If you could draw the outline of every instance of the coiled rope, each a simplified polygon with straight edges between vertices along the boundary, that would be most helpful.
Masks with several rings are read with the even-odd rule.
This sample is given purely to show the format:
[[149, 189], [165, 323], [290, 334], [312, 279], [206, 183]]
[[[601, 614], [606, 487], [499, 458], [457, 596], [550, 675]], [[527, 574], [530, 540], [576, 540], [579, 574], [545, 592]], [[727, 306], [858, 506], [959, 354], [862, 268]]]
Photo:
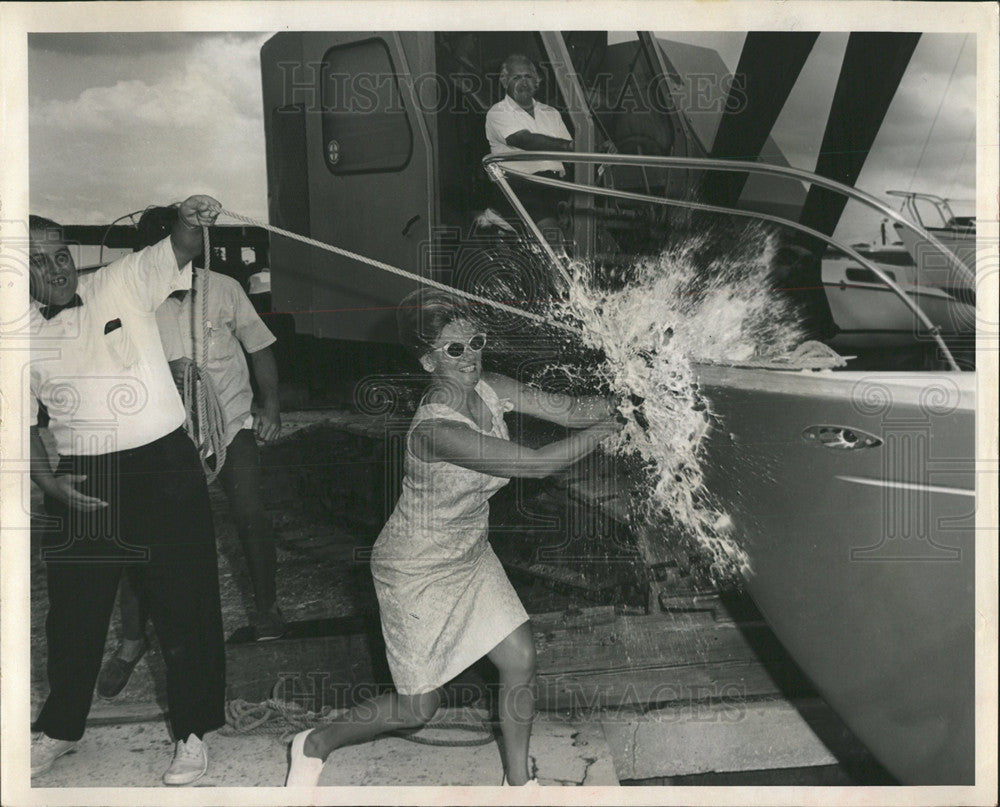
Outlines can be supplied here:
[[[297, 704], [272, 697], [260, 703], [253, 703], [240, 699], [228, 701], [226, 705], [226, 725], [219, 729], [220, 734], [227, 736], [248, 735], [279, 735], [280, 741], [286, 741], [303, 730], [329, 725], [341, 712], [327, 706], [318, 712], [310, 711]], [[468, 747], [484, 745], [494, 742], [495, 738], [491, 726], [486, 722], [444, 721], [427, 725], [421, 729], [406, 729], [387, 732], [382, 736], [393, 736], [418, 744], [451, 747]], [[446, 740], [419, 735], [423, 729], [435, 730], [440, 729], [472, 732], [481, 735], [470, 739]]]
[[[203, 470], [209, 482], [213, 481], [221, 470], [226, 459], [225, 418], [216, 390], [206, 368], [205, 355], [209, 324], [208, 315], [208, 298], [210, 259], [209, 228], [202, 226], [204, 268], [194, 274], [194, 299], [190, 308], [190, 324], [193, 347], [193, 360], [185, 365], [182, 388], [182, 396], [185, 409], [185, 430], [197, 447]], [[200, 323], [197, 313], [196, 305], [200, 307]], [[214, 464], [208, 461], [214, 456]]]

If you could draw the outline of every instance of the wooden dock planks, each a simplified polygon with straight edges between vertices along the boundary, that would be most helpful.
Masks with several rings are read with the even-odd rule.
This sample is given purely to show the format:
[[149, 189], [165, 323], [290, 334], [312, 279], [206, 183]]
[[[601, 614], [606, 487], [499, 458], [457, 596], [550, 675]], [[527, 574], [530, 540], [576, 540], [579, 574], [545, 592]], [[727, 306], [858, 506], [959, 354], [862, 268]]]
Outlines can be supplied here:
[[532, 626], [535, 634], [541, 706], [551, 709], [578, 708], [608, 708], [692, 701], [706, 702], [814, 695], [809, 684], [789, 660], [766, 624], [719, 621], [711, 608], [686, 612], [643, 615], [616, 615], [613, 608], [588, 609], [568, 621], [563, 614], [533, 615]]

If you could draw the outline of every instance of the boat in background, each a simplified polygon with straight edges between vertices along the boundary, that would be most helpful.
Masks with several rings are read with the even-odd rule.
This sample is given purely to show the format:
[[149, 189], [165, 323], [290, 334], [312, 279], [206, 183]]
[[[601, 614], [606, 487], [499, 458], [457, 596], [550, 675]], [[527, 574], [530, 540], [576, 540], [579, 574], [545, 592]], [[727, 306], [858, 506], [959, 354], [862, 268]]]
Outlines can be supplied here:
[[[970, 287], [974, 296], [976, 268], [976, 215], [956, 216], [951, 205], [954, 201], [932, 194], [907, 191], [889, 190], [888, 194], [902, 199], [901, 211], [924, 231], [932, 236], [954, 254], [970, 271], [966, 274], [943, 262], [938, 251], [917, 233], [896, 223], [895, 227], [902, 244], [918, 267], [920, 277], [927, 283], [941, 281], [944, 285], [959, 288]], [[922, 213], [929, 205], [933, 210], [933, 217], [929, 222]]]
[[[956, 216], [949, 200], [928, 193], [888, 190], [887, 195], [902, 198], [900, 213], [919, 227], [920, 233], [898, 221], [882, 220], [880, 239], [868, 244], [853, 244], [855, 250], [881, 267], [920, 307], [968, 369], [974, 366], [974, 349], [976, 328], [976, 229], [974, 216]], [[926, 328], [881, 278], [838, 249], [828, 249], [822, 257], [821, 272], [823, 287], [837, 333], [827, 340], [832, 347], [854, 351], [915, 346], [927, 342], [929, 335]], [[957, 259], [951, 261], [941, 246]], [[927, 235], [936, 239], [940, 246], [931, 243]], [[897, 239], [889, 241], [889, 233], [894, 233]]]
[[[822, 283], [836, 331], [827, 343], [838, 349], [852, 351], [874, 348], [904, 347], [927, 342], [929, 335], [923, 324], [880, 277], [850, 257], [831, 247], [822, 257], [821, 269]], [[933, 273], [918, 266], [911, 252], [900, 243], [887, 245], [875, 244], [855, 245], [856, 251], [876, 264], [916, 302], [948, 342], [969, 345], [974, 344], [976, 323], [974, 292], [969, 285], [935, 282]]]

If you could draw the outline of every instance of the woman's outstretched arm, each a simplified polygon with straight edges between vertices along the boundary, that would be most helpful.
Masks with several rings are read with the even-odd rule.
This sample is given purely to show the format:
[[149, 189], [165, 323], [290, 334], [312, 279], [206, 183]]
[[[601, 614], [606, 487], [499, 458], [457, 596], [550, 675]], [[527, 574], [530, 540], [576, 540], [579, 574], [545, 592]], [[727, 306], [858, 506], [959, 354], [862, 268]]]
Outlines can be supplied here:
[[511, 378], [495, 373], [483, 373], [483, 380], [492, 387], [499, 397], [512, 401], [515, 411], [571, 428], [583, 428], [614, 417], [617, 411], [612, 401], [604, 396], [571, 396], [558, 393], [552, 393], [525, 385]]
[[554, 442], [537, 449], [529, 448], [516, 443], [484, 435], [461, 423], [445, 420], [426, 420], [412, 432], [410, 446], [416, 455], [427, 462], [444, 461], [494, 476], [540, 478], [553, 474], [573, 464], [594, 450], [601, 441], [621, 430], [622, 424], [616, 421], [604, 420], [578, 432], [566, 439]]

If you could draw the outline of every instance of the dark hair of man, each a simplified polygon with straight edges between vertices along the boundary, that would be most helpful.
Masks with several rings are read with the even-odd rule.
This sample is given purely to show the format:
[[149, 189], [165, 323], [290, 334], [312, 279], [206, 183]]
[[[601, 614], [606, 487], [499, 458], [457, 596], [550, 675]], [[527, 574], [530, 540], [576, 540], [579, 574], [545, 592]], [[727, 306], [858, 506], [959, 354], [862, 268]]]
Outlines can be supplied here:
[[62, 240], [64, 233], [63, 226], [48, 218], [35, 215], [29, 215], [29, 231], [45, 232], [47, 238]]
[[136, 249], [141, 249], [157, 243], [170, 235], [172, 227], [178, 216], [178, 206], [157, 206], [148, 208], [142, 214], [137, 225], [137, 237]]

